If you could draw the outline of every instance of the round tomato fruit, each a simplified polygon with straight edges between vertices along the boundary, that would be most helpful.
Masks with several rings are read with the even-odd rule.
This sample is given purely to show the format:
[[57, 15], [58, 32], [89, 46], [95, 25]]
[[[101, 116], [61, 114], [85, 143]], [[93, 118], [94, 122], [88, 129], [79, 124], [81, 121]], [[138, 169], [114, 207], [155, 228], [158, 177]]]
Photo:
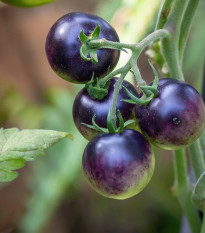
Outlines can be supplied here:
[[205, 126], [205, 108], [204, 103], [199, 93], [192, 86], [185, 82], [174, 79], [168, 78], [166, 79], [162, 79], [159, 81], [158, 92], [158, 96], [151, 101], [147, 106], [135, 106], [135, 114], [137, 121], [142, 133], [146, 136], [149, 141], [155, 145], [164, 149], [173, 150], [182, 148], [194, 142], [201, 134]]
[[119, 38], [114, 28], [103, 19], [97, 16], [91, 14], [79, 12], [74, 12], [65, 15], [56, 21], [54, 25], [51, 28], [47, 36], [46, 43], [46, 52], [48, 60], [52, 68], [59, 76], [68, 81], [75, 83], [85, 83], [91, 79], [93, 72], [94, 76], [99, 78], [106, 75], [109, 72], [113, 70], [117, 63], [119, 58], [120, 53], [118, 50], [106, 49], [101, 49], [97, 51], [98, 57], [98, 62], [94, 64], [92, 61], [86, 61], [81, 58], [80, 51], [81, 43], [79, 37], [80, 31], [83, 30], [84, 34], [88, 36], [92, 34], [98, 23], [101, 28], [99, 39], [103, 38], [115, 42], [119, 42]]
[[[116, 78], [111, 78], [108, 90], [108, 94], [101, 100], [93, 99], [89, 94], [85, 87], [80, 91], [76, 97], [73, 104], [73, 119], [76, 126], [81, 134], [88, 140], [92, 139], [95, 136], [101, 132], [90, 128], [82, 123], [89, 124], [87, 125], [92, 125], [92, 118], [95, 114], [95, 121], [99, 126], [103, 128], [107, 128], [107, 118], [108, 112], [112, 104], [113, 94], [114, 90], [114, 86], [118, 79]], [[138, 94], [136, 90], [132, 84], [124, 80], [119, 90], [116, 109], [120, 111], [122, 116], [125, 122], [126, 121], [134, 118], [134, 105], [121, 101], [121, 99], [129, 99], [128, 95], [122, 86], [122, 85], [126, 87], [133, 95], [137, 96]], [[117, 126], [119, 126], [119, 122], [117, 120]]]
[[153, 174], [155, 164], [155, 160], [150, 145], [143, 135], [135, 130], [126, 129], [120, 133], [106, 133], [98, 135], [89, 142], [84, 151], [82, 162], [84, 174], [88, 182], [95, 191], [106, 197], [116, 199], [124, 199], [132, 197], [144, 189], [150, 180]]

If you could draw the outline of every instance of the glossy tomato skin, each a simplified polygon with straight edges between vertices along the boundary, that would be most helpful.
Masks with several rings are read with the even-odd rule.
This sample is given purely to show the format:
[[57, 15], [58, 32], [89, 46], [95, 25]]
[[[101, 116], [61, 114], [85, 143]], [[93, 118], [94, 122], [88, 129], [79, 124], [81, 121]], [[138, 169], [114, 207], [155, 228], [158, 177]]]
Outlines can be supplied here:
[[[87, 140], [91, 140], [95, 136], [101, 132], [91, 129], [81, 123], [92, 125], [92, 119], [93, 115], [96, 115], [95, 121], [100, 127], [107, 128], [107, 117], [110, 106], [111, 108], [112, 102], [115, 82], [119, 79], [113, 77], [110, 81], [110, 85], [108, 90], [108, 94], [101, 100], [92, 99], [85, 88], [80, 91], [76, 97], [73, 104], [73, 119], [75, 124], [79, 131]], [[125, 122], [130, 119], [134, 119], [134, 104], [130, 104], [119, 100], [124, 99], [130, 99], [123, 87], [121, 86], [119, 90], [118, 98], [117, 103], [117, 107], [120, 111]], [[124, 80], [122, 84], [133, 94], [137, 96], [138, 94], [136, 90], [132, 84]], [[118, 127], [119, 125], [117, 121]]]
[[155, 145], [164, 149], [173, 150], [182, 148], [194, 142], [201, 134], [205, 126], [205, 110], [204, 103], [200, 95], [192, 86], [185, 82], [169, 78], [167, 79], [162, 79], [159, 81], [158, 92], [158, 96], [151, 101], [148, 106], [140, 106], [136, 105], [135, 110], [136, 118], [142, 133], [146, 136], [149, 141]]
[[95, 191], [106, 197], [116, 199], [124, 199], [132, 197], [144, 189], [152, 177], [154, 169], [155, 161], [150, 145], [143, 135], [135, 130], [126, 129], [121, 133], [112, 133], [114, 134], [107, 133], [98, 135], [89, 142], [84, 151], [82, 162], [84, 174], [88, 182]]
[[120, 42], [117, 34], [113, 27], [100, 17], [90, 14], [79, 12], [74, 12], [65, 15], [58, 20], [56, 22], [51, 28], [47, 36], [46, 43], [46, 52], [48, 60], [50, 64], [53, 69], [59, 76], [68, 81], [75, 83], [84, 83], [90, 80], [94, 71], [95, 77], [101, 77], [106, 75], [108, 71], [112, 71], [116, 65], [118, 61], [120, 53], [118, 50], [106, 49], [102, 49], [98, 50], [98, 63], [95, 64], [90, 61], [84, 61], [80, 55], [80, 51], [81, 43], [79, 39], [79, 34], [81, 30], [88, 36], [93, 32], [97, 24], [102, 28], [98, 39], [103, 38], [111, 41]]

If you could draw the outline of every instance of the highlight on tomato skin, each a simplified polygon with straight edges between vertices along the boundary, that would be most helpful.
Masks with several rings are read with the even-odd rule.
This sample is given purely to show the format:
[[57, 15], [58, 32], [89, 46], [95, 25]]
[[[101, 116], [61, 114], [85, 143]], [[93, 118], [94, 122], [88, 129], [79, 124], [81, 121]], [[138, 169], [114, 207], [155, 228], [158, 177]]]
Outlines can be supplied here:
[[57, 20], [51, 28], [47, 36], [46, 43], [46, 51], [47, 57], [51, 67], [55, 71], [57, 75], [66, 80], [70, 82], [77, 83], [85, 83], [91, 79], [94, 72], [95, 77], [101, 78], [114, 69], [119, 59], [120, 54], [119, 50], [109, 49], [101, 49], [97, 51], [98, 57], [98, 63], [92, 63], [92, 61], [84, 61], [80, 54], [81, 43], [79, 39], [79, 35], [81, 30], [83, 30], [83, 33], [88, 36], [92, 33], [98, 24], [101, 28], [99, 39], [103, 38], [110, 41], [119, 42], [119, 38], [114, 28], [108, 23], [103, 19], [98, 16], [86, 13], [80, 12], [73, 12], [68, 14], [67, 14]]
[[[92, 116], [96, 114], [95, 121], [100, 127], [107, 128], [107, 117], [109, 109], [112, 105], [113, 94], [114, 90], [114, 86], [118, 79], [119, 78], [111, 78], [108, 90], [108, 94], [101, 100], [97, 100], [90, 97], [85, 87], [80, 91], [76, 97], [73, 104], [73, 119], [75, 124], [79, 131], [87, 140], [91, 140], [95, 136], [100, 133], [100, 132], [90, 128], [82, 124], [83, 123], [87, 124], [92, 125]], [[124, 121], [131, 120], [129, 119], [134, 119], [134, 105], [126, 102], [121, 101], [121, 99], [129, 99], [128, 95], [122, 86], [122, 85], [126, 87], [133, 95], [138, 96], [138, 94], [134, 86], [128, 81], [124, 80], [119, 90], [118, 98], [117, 103], [116, 109], [121, 111], [122, 116]], [[127, 126], [130, 128], [135, 128], [135, 124], [131, 124], [133, 125]], [[119, 128], [119, 124], [117, 120], [117, 125]]]
[[173, 150], [179, 149], [191, 144], [198, 139], [202, 132], [205, 126], [205, 108], [203, 100], [200, 95], [194, 87], [185, 82], [170, 78], [164, 78], [159, 81], [158, 89], [159, 93], [157, 97], [152, 100], [147, 106], [135, 106], [135, 113], [136, 119], [141, 131], [150, 142], [155, 145], [164, 149]]
[[88, 182], [95, 191], [106, 197], [120, 200], [129, 198], [137, 194], [143, 190], [149, 182], [153, 174], [155, 163], [155, 159], [149, 143], [142, 134], [134, 130], [126, 129], [121, 133], [106, 133], [98, 135], [89, 142], [84, 151], [82, 162], [84, 174]]

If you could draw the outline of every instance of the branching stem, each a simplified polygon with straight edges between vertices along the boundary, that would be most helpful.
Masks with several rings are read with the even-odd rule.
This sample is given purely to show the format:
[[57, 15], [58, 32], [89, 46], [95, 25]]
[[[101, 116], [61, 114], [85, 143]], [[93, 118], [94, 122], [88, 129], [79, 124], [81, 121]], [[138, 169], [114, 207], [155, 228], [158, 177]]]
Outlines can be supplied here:
[[110, 73], [99, 81], [100, 84], [103, 85], [109, 80], [114, 77], [114, 76], [119, 74], [121, 75], [118, 81], [115, 85], [111, 110], [111, 119], [115, 128], [116, 128], [116, 119], [117, 121], [116, 110], [117, 98], [119, 91], [120, 86], [128, 72], [129, 72], [131, 68], [133, 71], [139, 87], [142, 86], [146, 85], [146, 83], [142, 78], [136, 62], [143, 49], [155, 41], [158, 40], [165, 38], [169, 36], [169, 32], [165, 29], [159, 29], [150, 34], [137, 44], [128, 44], [116, 42], [108, 41], [104, 39], [95, 40], [91, 40], [89, 41], [87, 46], [92, 49], [93, 48], [101, 49], [105, 48], [122, 50], [127, 49], [131, 50], [132, 54], [131, 57], [127, 63], [122, 67]]

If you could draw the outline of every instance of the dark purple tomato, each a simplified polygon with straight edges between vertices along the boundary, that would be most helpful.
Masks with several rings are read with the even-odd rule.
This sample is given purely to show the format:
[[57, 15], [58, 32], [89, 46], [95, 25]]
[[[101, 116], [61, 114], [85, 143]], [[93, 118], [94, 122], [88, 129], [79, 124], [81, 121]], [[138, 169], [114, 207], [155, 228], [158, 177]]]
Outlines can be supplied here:
[[56, 73], [62, 78], [68, 81], [75, 83], [84, 83], [90, 80], [94, 71], [94, 76], [99, 78], [106, 75], [109, 72], [113, 70], [117, 63], [119, 58], [120, 53], [118, 50], [106, 49], [102, 49], [98, 50], [98, 62], [95, 64], [90, 61], [86, 61], [82, 59], [80, 55], [80, 51], [81, 43], [79, 39], [79, 34], [81, 30], [88, 36], [93, 32], [97, 24], [101, 27], [101, 31], [98, 39], [104, 38], [111, 41], [119, 42], [119, 38], [116, 32], [113, 27], [100, 17], [90, 14], [77, 12], [67, 14], [59, 19], [51, 28], [47, 36], [46, 45], [46, 52], [48, 60], [51, 66]]
[[[115, 82], [119, 79], [113, 77], [110, 81], [110, 85], [108, 90], [108, 94], [101, 100], [92, 99], [85, 88], [84, 88], [79, 92], [74, 101], [73, 106], [73, 119], [76, 126], [80, 132], [85, 138], [89, 140], [95, 136], [100, 133], [100, 132], [90, 128], [82, 124], [83, 123], [87, 124], [92, 125], [92, 119], [93, 115], [96, 115], [95, 121], [100, 127], [107, 128], [107, 117], [110, 106], [111, 108], [112, 102]], [[130, 119], [134, 119], [134, 104], [130, 104], [119, 100], [124, 99], [130, 99], [123, 87], [121, 86], [119, 90], [117, 105], [116, 109], [120, 111], [125, 122]], [[127, 81], [123, 81], [122, 85], [123, 85], [133, 94], [137, 96], [138, 94], [136, 90], [132, 84]], [[117, 124], [119, 126], [118, 121]]]
[[201, 134], [205, 126], [205, 108], [204, 103], [199, 93], [192, 86], [185, 82], [174, 79], [168, 78], [166, 79], [162, 79], [159, 81], [158, 92], [158, 96], [151, 101], [147, 106], [140, 106], [136, 105], [135, 110], [136, 118], [142, 133], [145, 135], [150, 142], [159, 147], [170, 150], [179, 149], [184, 147], [194, 142]]
[[126, 129], [121, 133], [106, 133], [98, 135], [89, 142], [84, 151], [82, 162], [84, 174], [88, 182], [94, 190], [104, 196], [115, 199], [125, 199], [133, 196], [143, 190], [150, 180], [153, 174], [155, 164], [155, 160], [150, 145], [143, 135], [135, 130]]

